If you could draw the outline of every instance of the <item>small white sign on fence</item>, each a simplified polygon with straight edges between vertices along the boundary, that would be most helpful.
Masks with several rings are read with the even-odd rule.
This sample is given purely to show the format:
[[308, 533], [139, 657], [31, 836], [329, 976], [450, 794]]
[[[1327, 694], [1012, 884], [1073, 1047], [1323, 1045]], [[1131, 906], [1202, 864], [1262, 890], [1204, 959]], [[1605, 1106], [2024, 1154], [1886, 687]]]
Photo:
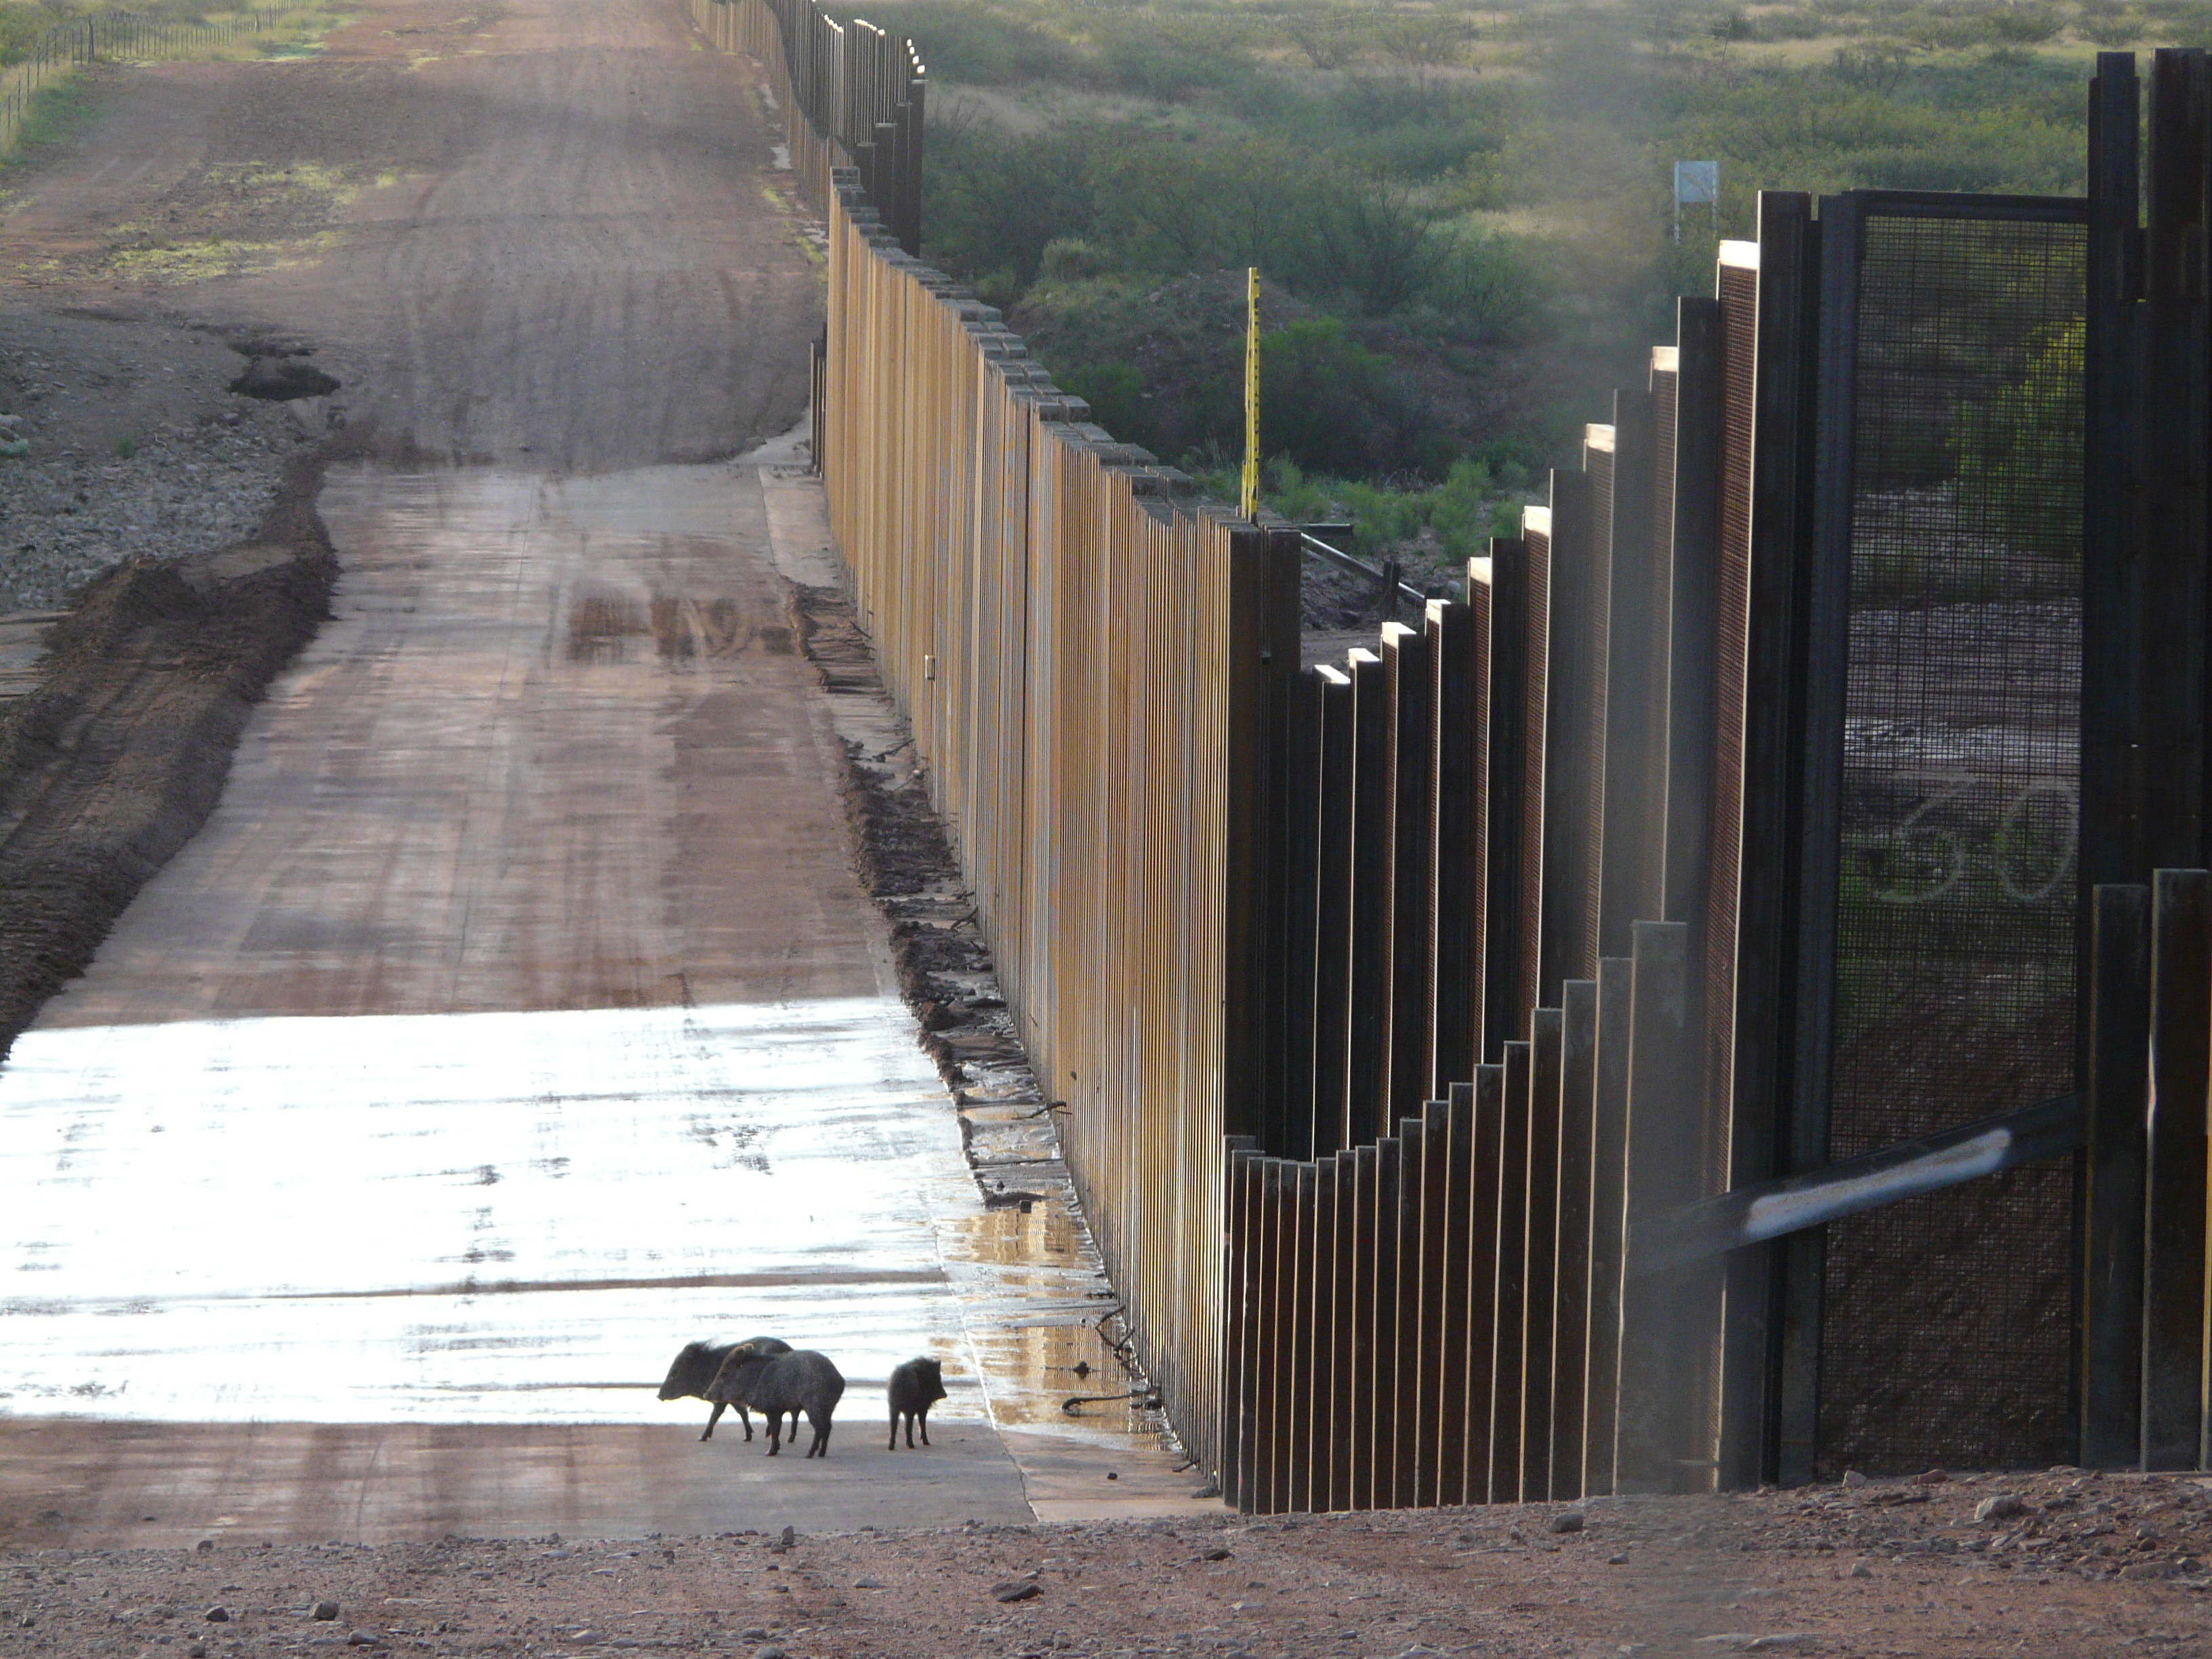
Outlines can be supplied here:
[[1719, 195], [1719, 162], [1716, 161], [1676, 161], [1674, 170], [1674, 241], [1680, 242], [1681, 210], [1685, 204], [1706, 204], [1711, 210], [1717, 230]]

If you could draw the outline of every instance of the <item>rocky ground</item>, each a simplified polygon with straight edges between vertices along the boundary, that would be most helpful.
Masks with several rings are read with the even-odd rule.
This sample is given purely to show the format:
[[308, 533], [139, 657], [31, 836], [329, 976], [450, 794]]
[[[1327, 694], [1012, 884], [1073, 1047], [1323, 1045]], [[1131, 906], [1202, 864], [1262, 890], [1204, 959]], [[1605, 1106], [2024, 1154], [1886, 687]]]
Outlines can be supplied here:
[[68, 306], [20, 300], [0, 307], [0, 612], [59, 609], [90, 579], [131, 556], [193, 556], [248, 538], [276, 499], [288, 461], [343, 423], [343, 394], [279, 402], [228, 391], [256, 362], [294, 361], [278, 354], [301, 343], [219, 333], [167, 318], [146, 305]]
[[216, 1656], [356, 1649], [374, 1654], [692, 1650], [776, 1656], [955, 1655], [1159, 1659], [1187, 1656], [1692, 1655], [1740, 1651], [1837, 1655], [2069, 1656], [2202, 1652], [2212, 1632], [2212, 1497], [2194, 1480], [2053, 1474], [1859, 1484], [1716, 1499], [1607, 1499], [1577, 1506], [1018, 1527], [949, 1524], [942, 1529], [569, 1542], [556, 1537], [367, 1547], [260, 1545], [228, 1536], [188, 1552], [45, 1552], [0, 1556], [0, 1654]]

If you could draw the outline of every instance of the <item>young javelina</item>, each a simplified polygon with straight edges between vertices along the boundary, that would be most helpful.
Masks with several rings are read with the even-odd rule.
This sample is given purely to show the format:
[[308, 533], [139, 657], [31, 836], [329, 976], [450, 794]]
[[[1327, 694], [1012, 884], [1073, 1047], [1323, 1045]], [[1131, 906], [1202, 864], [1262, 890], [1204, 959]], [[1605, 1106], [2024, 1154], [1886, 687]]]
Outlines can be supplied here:
[[[686, 1345], [674, 1360], [657, 1397], [663, 1401], [685, 1398], [711, 1399], [708, 1390], [719, 1370], [738, 1344], [714, 1345], [696, 1341]], [[743, 1401], [715, 1401], [701, 1441], [709, 1440], [718, 1420], [731, 1404], [737, 1404], [747, 1442], [753, 1437], [750, 1420]], [[777, 1338], [751, 1338], [746, 1345], [763, 1353], [784, 1353], [791, 1352], [790, 1346]], [[795, 1435], [796, 1419], [792, 1426]]]
[[781, 1419], [786, 1413], [793, 1413], [794, 1441], [797, 1413], [804, 1411], [814, 1431], [806, 1456], [826, 1456], [834, 1409], [845, 1388], [844, 1379], [835, 1365], [822, 1353], [806, 1351], [772, 1353], [757, 1344], [747, 1341], [732, 1350], [707, 1390], [707, 1399], [761, 1410], [766, 1416], [771, 1457], [781, 1450]]
[[900, 1364], [891, 1372], [887, 1390], [890, 1418], [890, 1449], [896, 1449], [901, 1419], [904, 1419], [908, 1448], [913, 1449], [915, 1427], [919, 1421], [924, 1447], [930, 1443], [927, 1431], [927, 1416], [933, 1402], [948, 1396], [943, 1382], [941, 1361], [933, 1358], [915, 1358]]

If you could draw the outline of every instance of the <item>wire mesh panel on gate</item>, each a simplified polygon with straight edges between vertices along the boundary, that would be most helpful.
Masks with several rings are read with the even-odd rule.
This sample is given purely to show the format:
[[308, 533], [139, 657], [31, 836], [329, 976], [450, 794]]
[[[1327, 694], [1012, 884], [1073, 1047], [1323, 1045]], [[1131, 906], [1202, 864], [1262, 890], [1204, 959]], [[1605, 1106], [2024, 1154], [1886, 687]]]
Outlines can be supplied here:
[[[2054, 1097], [2071, 1088], [2074, 1071], [2085, 230], [2074, 202], [1866, 198], [1859, 264], [1853, 395], [1848, 690], [1845, 706], [1830, 1152], [1838, 1159]], [[1857, 1218], [1829, 1229], [1820, 1436], [1823, 1469], [2057, 1462], [2068, 1455], [2069, 1176], [2064, 1164], [2039, 1164]]]

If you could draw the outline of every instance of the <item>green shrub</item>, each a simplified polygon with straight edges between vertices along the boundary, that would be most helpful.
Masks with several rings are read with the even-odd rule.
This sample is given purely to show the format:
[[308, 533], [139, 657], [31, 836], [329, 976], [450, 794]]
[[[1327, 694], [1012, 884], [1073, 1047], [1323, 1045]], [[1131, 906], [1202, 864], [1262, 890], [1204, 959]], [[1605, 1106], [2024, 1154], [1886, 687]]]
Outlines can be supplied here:
[[2084, 429], [2083, 386], [2084, 324], [2078, 321], [2037, 331], [2018, 378], [1981, 399], [1962, 403], [1954, 415], [1949, 447], [1963, 501], [1984, 524], [2013, 546], [2056, 558], [2079, 556]]
[[0, 65], [11, 65], [23, 61], [55, 20], [41, 9], [18, 3], [0, 3]]
[[1292, 324], [1262, 338], [1261, 362], [1261, 429], [1263, 451], [1287, 457], [1306, 471], [1349, 475], [1401, 469], [1411, 458], [1413, 408], [1390, 360], [1360, 345], [1335, 318], [1317, 318]]
[[1060, 237], [1044, 246], [1041, 257], [1040, 275], [1044, 280], [1061, 283], [1093, 278], [1105, 274], [1112, 269], [1112, 260], [1105, 252], [1091, 243], [1075, 237]]
[[1327, 522], [1348, 516], [1353, 526], [1350, 550], [1368, 559], [1407, 556], [1419, 549], [1431, 579], [1487, 551], [1492, 536], [1516, 534], [1521, 503], [1516, 491], [1499, 486], [1485, 461], [1467, 456], [1453, 461], [1444, 483], [1434, 485], [1358, 479], [1309, 471], [1288, 456], [1271, 455], [1262, 471], [1262, 503], [1292, 523]]
[[1429, 522], [1446, 555], [1462, 559], [1486, 552], [1494, 528], [1500, 492], [1486, 462], [1465, 457], [1454, 462], [1444, 483], [1431, 493]]

